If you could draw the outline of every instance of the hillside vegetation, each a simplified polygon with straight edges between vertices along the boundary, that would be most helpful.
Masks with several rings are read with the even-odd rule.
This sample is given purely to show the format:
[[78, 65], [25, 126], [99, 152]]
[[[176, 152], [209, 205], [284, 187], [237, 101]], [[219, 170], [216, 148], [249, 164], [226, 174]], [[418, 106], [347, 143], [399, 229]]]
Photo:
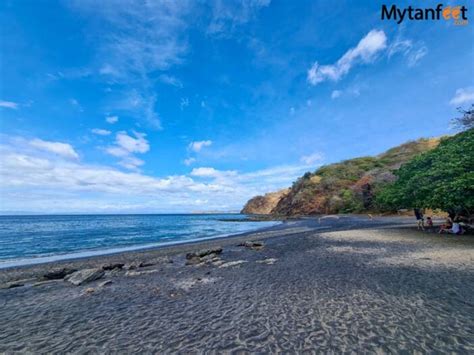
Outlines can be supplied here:
[[453, 215], [473, 216], [474, 212], [474, 127], [454, 136], [442, 139], [437, 148], [416, 156], [395, 172], [397, 180], [385, 188], [377, 197], [377, 203], [381, 208], [394, 209], [410, 207], [431, 208], [443, 209]]
[[364, 157], [352, 159], [324, 166], [311, 173], [307, 173], [294, 182], [288, 192], [279, 195], [275, 202], [275, 195], [269, 194], [251, 199], [245, 206], [241, 213], [289, 215], [327, 214], [338, 213], [354, 213], [366, 211], [379, 210], [375, 197], [381, 189], [396, 180], [395, 172], [402, 165], [421, 153], [431, 150], [439, 145], [440, 139], [422, 139], [400, 145], [374, 157]]

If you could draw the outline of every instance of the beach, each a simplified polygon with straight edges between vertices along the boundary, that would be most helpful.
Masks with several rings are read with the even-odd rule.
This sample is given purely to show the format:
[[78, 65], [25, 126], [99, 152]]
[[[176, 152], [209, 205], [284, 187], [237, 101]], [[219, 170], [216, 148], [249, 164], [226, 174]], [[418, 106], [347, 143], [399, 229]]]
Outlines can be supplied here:
[[[474, 238], [470, 236], [449, 236], [417, 231], [410, 217], [324, 216], [289, 221], [261, 230], [231, 237], [159, 248], [0, 270], [0, 352], [54, 352], [93, 353], [116, 352], [197, 353], [214, 352], [307, 353], [378, 352], [442, 352], [468, 353], [474, 351]], [[92, 270], [95, 280], [74, 285], [71, 280], [72, 270]], [[46, 279], [45, 275], [62, 275]]]

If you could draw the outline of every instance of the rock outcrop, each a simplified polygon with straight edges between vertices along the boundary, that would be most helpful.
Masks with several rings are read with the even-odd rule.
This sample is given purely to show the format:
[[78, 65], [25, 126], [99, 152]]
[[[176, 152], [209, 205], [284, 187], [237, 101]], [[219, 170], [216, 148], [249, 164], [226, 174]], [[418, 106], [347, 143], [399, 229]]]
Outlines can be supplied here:
[[281, 199], [287, 195], [291, 191], [288, 188], [275, 192], [268, 193], [263, 196], [257, 196], [249, 200], [244, 207], [240, 213], [247, 214], [270, 214], [277, 205]]
[[90, 269], [85, 269], [78, 271], [75, 272], [71, 274], [67, 277], [67, 281], [68, 281], [74, 285], [78, 286], [88, 282], [94, 281], [99, 279], [103, 277], [105, 273], [101, 268], [94, 268]]

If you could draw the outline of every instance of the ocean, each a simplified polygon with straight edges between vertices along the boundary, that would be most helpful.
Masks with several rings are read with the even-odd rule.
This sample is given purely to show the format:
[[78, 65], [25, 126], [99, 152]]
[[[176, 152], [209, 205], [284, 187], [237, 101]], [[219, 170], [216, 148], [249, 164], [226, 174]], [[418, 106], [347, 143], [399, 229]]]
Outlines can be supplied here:
[[[159, 215], [46, 215], [24, 216], [0, 216], [0, 268], [33, 264], [44, 262], [106, 254], [123, 251], [142, 249], [222, 237], [246, 232], [274, 225], [279, 222], [252, 222], [244, 221], [246, 215], [228, 214], [163, 214]], [[229, 218], [233, 221], [222, 221]]]

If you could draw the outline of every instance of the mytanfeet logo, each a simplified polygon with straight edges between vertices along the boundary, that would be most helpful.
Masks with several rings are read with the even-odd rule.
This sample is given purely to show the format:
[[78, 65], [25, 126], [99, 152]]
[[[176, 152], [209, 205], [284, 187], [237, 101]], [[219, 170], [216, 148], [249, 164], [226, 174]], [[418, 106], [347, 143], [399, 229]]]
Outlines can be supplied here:
[[439, 4], [434, 8], [415, 8], [411, 6], [404, 8], [400, 8], [395, 5], [388, 6], [386, 5], [382, 5], [381, 12], [381, 20], [392, 20], [399, 24], [407, 20], [413, 21], [438, 20], [453, 21], [455, 25], [468, 25], [468, 17], [467, 15], [468, 11], [467, 7], [463, 5], [457, 6]]

